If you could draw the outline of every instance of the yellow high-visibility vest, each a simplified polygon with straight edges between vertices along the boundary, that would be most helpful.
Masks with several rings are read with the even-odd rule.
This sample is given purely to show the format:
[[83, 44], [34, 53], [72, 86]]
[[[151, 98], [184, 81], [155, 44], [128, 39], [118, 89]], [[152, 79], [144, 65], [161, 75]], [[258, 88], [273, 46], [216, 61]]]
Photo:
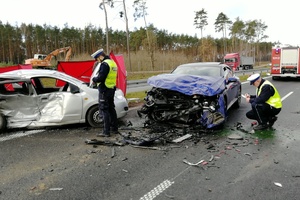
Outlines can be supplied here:
[[117, 72], [118, 69], [116, 64], [113, 60], [109, 59], [105, 59], [107, 60], [102, 61], [107, 63], [110, 69], [106, 79], [105, 82], [105, 86], [108, 88], [114, 88], [116, 86]]
[[280, 95], [277, 90], [271, 82], [267, 80], [264, 81], [264, 82], [259, 89], [260, 90], [256, 89], [256, 91], [258, 96], [259, 96], [261, 92], [261, 88], [265, 85], [268, 84], [272, 86], [275, 92], [274, 95], [269, 98], [266, 102], [268, 104], [276, 108], [282, 108], [282, 103]]

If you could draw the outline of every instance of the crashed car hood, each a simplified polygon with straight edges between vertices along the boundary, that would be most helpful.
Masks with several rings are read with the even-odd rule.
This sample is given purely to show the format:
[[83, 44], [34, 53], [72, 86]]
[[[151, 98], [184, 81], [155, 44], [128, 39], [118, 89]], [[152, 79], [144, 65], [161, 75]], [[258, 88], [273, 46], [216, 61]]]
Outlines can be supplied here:
[[196, 94], [208, 96], [213, 96], [222, 93], [225, 89], [225, 79], [221, 77], [199, 76], [190, 75], [176, 74], [163, 74], [155, 76], [149, 78], [147, 82], [151, 86], [175, 91], [188, 95], [192, 95]]

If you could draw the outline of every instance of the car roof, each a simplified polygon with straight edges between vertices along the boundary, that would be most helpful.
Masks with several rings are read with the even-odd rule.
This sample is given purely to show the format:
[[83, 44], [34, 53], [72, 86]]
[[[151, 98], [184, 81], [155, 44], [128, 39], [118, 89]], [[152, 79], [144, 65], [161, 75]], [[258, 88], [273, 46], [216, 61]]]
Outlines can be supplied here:
[[209, 66], [214, 67], [218, 67], [223, 63], [217, 62], [197, 62], [193, 63], [187, 63], [179, 65], [178, 68], [180, 65], [180, 67], [184, 66], [185, 67], [194, 67]]
[[229, 68], [227, 65], [219, 62], [197, 62], [193, 63], [188, 63], [182, 64], [176, 67], [171, 73], [174, 74], [183, 74], [201, 76], [223, 76], [224, 74], [224, 68], [222, 68], [226, 66]]
[[15, 70], [7, 72], [1, 73], [0, 75], [0, 79], [1, 77], [6, 78], [11, 78], [16, 79], [18, 78], [29, 79], [32, 77], [41, 76], [39, 77], [46, 76], [47, 76], [59, 78], [63, 78], [69, 80], [80, 82], [84, 83], [82, 81], [71, 76], [62, 72], [56, 71], [57, 70], [39, 69], [18, 69], [20, 70]]

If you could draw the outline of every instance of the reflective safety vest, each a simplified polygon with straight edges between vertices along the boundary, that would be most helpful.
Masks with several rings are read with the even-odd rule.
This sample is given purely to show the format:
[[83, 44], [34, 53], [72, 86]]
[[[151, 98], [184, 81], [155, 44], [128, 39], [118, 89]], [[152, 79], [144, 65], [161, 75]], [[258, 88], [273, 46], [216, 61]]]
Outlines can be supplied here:
[[107, 60], [102, 61], [107, 63], [110, 69], [106, 79], [105, 82], [105, 86], [108, 88], [114, 88], [116, 85], [117, 73], [117, 69], [118, 69], [116, 64], [113, 60], [109, 59], [105, 59]]
[[277, 108], [281, 108], [282, 106], [281, 98], [277, 90], [272, 83], [267, 80], [264, 81], [264, 82], [259, 89], [260, 90], [256, 89], [256, 91], [258, 96], [260, 95], [262, 87], [267, 84], [268, 84], [273, 87], [274, 91], [275, 91], [274, 95], [269, 98], [266, 102], [268, 104], [272, 106], [273, 107]]

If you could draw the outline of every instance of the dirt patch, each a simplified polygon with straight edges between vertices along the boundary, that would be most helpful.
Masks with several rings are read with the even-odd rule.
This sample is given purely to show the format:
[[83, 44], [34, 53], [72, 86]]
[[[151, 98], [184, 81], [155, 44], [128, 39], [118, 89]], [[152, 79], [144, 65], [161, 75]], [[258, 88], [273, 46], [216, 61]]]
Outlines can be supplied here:
[[140, 101], [129, 101], [128, 104], [129, 108], [142, 106], [144, 103], [145, 102], [138, 100]]

